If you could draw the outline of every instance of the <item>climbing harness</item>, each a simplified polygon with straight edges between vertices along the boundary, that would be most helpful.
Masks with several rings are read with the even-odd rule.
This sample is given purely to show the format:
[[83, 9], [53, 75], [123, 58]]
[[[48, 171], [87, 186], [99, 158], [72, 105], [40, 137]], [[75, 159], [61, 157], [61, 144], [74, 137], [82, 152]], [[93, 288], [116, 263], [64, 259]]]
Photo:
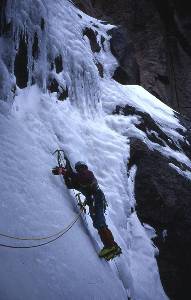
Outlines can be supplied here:
[[77, 193], [76, 195], [75, 193], [75, 197], [77, 198], [78, 203], [77, 204], [80, 208], [81, 210], [82, 208], [82, 213], [83, 211], [86, 215], [86, 208], [85, 207], [86, 203], [86, 199], [83, 203], [80, 196], [81, 194], [82, 193]]

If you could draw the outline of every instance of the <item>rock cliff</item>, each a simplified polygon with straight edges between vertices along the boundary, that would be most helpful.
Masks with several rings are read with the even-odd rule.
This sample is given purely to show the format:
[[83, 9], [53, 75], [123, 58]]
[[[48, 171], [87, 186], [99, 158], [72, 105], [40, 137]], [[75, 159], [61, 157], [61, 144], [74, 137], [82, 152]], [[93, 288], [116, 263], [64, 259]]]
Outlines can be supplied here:
[[139, 78], [142, 86], [177, 111], [189, 117], [191, 116], [191, 102], [190, 98], [191, 88], [191, 74], [190, 70], [191, 66], [191, 42], [190, 38], [191, 32], [191, 23], [189, 9], [187, 1], [171, 0], [164, 1], [154, 0], [121, 0], [117, 1], [113, 0], [106, 1], [102, 0], [75, 0], [76, 5], [81, 9], [87, 13], [105, 20], [118, 26], [121, 26], [121, 30], [118, 29], [118, 37], [113, 35], [113, 44], [120, 43], [120, 47], [126, 50], [126, 57], [121, 53], [123, 57], [117, 55], [117, 59], [125, 72], [119, 74], [119, 69], [115, 77], [122, 83], [135, 84], [139, 83]]

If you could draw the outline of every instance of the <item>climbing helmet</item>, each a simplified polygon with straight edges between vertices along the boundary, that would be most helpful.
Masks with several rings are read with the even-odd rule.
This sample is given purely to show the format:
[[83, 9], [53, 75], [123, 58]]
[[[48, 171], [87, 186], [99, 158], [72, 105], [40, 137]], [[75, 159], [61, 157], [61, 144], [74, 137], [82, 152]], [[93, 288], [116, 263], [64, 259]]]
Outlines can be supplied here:
[[82, 166], [82, 168], [85, 167], [87, 168], [87, 164], [86, 163], [82, 161], [78, 161], [75, 165], [75, 169], [78, 171]]

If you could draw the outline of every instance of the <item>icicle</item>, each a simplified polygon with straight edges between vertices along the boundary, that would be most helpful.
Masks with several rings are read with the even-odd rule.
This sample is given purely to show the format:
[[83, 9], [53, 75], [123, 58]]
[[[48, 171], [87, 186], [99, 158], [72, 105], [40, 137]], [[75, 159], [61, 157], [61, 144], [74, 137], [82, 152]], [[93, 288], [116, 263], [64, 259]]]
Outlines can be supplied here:
[[[62, 55], [64, 70], [62, 71], [63, 85], [60, 81], [61, 86], [65, 86], [65, 81], [68, 89], [69, 97], [72, 103], [83, 113], [85, 117], [89, 117], [94, 118], [100, 109], [100, 91], [99, 80], [96, 67], [93, 59], [93, 55], [86, 46], [81, 35], [82, 26], [76, 13], [76, 8], [66, 0], [57, 4], [56, 9], [60, 6], [62, 13], [61, 19], [65, 13], [66, 18], [72, 19], [76, 25], [76, 29], [71, 29], [67, 22], [63, 20], [63, 24], [66, 28], [63, 32], [62, 41], [57, 40], [54, 33], [54, 27], [49, 19], [48, 14], [51, 13], [52, 18], [54, 13], [50, 9], [50, 2], [35, 0], [7, 0], [6, 17], [12, 25], [12, 37], [8, 38], [12, 48], [11, 53], [11, 72], [14, 73], [14, 67], [16, 55], [18, 53], [21, 39], [24, 40], [27, 46], [27, 57], [28, 87], [35, 81], [46, 93], [48, 79], [50, 72], [54, 78], [55, 69], [52, 74], [50, 66], [54, 64], [55, 59], [58, 55]], [[33, 47], [37, 39], [38, 55], [34, 55]]]

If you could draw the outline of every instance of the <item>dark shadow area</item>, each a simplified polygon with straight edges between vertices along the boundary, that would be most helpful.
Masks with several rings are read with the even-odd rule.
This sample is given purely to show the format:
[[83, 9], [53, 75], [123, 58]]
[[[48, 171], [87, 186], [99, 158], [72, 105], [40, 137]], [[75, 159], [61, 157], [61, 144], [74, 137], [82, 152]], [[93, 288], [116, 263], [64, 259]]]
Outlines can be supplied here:
[[17, 84], [19, 88], [23, 88], [27, 87], [28, 79], [28, 71], [27, 66], [28, 64], [27, 43], [24, 37], [21, 37], [20, 39], [19, 48], [16, 55], [14, 66], [14, 72], [16, 79], [16, 84]]
[[89, 39], [92, 52], [100, 52], [101, 48], [98, 42], [97, 43], [96, 34], [91, 28], [87, 28], [87, 26], [83, 31], [83, 35], [86, 35], [88, 38]]

